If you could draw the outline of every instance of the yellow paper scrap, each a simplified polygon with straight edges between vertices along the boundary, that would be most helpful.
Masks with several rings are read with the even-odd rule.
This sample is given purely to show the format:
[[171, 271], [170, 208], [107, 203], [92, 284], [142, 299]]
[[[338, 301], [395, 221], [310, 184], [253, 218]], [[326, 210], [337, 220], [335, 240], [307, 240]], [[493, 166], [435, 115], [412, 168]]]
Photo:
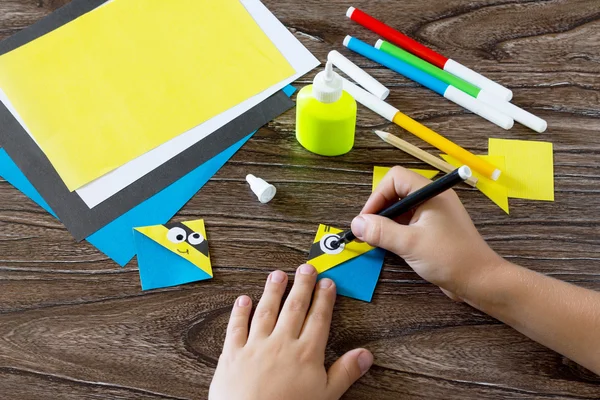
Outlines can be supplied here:
[[[379, 184], [383, 178], [391, 168], [387, 167], [383, 167], [375, 166], [373, 172], [372, 191], [374, 191]], [[435, 170], [411, 169], [410, 170], [419, 174], [423, 176], [428, 179], [431, 179], [437, 175], [440, 171]]]
[[496, 139], [489, 139], [489, 155], [505, 156], [506, 167], [503, 171], [499, 181], [508, 187], [508, 197], [536, 200], [554, 201], [554, 179], [553, 156], [553, 144], [548, 142], [514, 140]]
[[32, 134], [67, 186], [72, 191], [293, 75], [295, 71], [238, 0], [118, 0], [107, 4], [32, 42], [0, 57], [0, 85]]
[[366, 243], [354, 241], [343, 245], [337, 248], [332, 248], [331, 243], [339, 238], [338, 233], [342, 232], [342, 230], [321, 224], [318, 229], [312, 246], [310, 250], [308, 263], [314, 266], [319, 273], [321, 273], [374, 249], [374, 248]]
[[[474, 175], [478, 180], [477, 187], [482, 193], [490, 199], [504, 211], [509, 215], [508, 191], [507, 187], [502, 184], [502, 181], [494, 181], [474, 171], [472, 171]], [[506, 171], [505, 160], [503, 156], [490, 156], [480, 155], [479, 157], [489, 162], [500, 169], [502, 171]], [[450, 164], [458, 168], [465, 164], [448, 155], [443, 154], [441, 157]]]

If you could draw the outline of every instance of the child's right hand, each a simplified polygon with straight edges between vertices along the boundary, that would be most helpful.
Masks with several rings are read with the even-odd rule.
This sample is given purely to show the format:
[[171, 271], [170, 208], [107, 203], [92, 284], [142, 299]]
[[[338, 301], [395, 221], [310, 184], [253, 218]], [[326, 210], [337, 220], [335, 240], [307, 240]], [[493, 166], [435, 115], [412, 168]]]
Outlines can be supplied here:
[[424, 279], [438, 286], [451, 298], [459, 300], [465, 297], [470, 284], [485, 277], [489, 271], [502, 263], [503, 259], [494, 252], [481, 237], [455, 192], [449, 190], [426, 202], [413, 212], [403, 216], [394, 221], [374, 214], [431, 182], [425, 178], [398, 165], [389, 171], [367, 201], [360, 215], [353, 220], [352, 229], [357, 238], [374, 246], [383, 248], [393, 252], [402, 258]]

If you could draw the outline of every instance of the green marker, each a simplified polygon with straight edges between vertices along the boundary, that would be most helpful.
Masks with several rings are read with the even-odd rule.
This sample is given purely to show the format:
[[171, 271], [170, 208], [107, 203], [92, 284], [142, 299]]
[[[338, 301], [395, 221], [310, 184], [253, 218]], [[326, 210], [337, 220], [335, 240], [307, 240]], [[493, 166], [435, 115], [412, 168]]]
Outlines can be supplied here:
[[501, 98], [478, 87], [446, 71], [441, 69], [402, 49], [388, 42], [382, 40], [378, 40], [374, 47], [396, 58], [454, 87], [478, 100], [482, 103], [489, 106], [528, 127], [540, 133], [544, 132], [547, 127], [546, 121]]
[[435, 77], [440, 80], [457, 88], [475, 98], [477, 98], [481, 90], [481, 89], [445, 71], [398, 47], [390, 43], [379, 39], [375, 45], [376, 48], [405, 62]]

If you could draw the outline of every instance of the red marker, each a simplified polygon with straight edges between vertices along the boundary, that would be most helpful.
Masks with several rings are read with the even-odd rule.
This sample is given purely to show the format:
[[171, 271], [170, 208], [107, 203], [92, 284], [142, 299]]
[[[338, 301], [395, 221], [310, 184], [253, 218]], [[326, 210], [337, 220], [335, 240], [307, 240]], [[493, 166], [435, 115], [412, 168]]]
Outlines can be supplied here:
[[448, 58], [421, 44], [373, 17], [362, 11], [351, 6], [346, 13], [347, 17], [363, 26], [391, 42], [436, 66], [488, 92], [508, 101], [512, 98], [512, 92], [508, 89], [453, 60]]

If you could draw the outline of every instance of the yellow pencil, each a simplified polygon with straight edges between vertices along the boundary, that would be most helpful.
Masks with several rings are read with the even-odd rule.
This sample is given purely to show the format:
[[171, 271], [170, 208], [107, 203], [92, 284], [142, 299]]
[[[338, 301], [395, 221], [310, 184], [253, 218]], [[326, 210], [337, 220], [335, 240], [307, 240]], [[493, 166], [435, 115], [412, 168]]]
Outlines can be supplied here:
[[344, 78], [343, 85], [344, 90], [354, 97], [357, 101], [378, 114], [401, 127], [445, 153], [462, 162], [481, 174], [495, 181], [500, 177], [501, 172], [497, 167], [466, 150], [437, 133], [399, 111], [399, 110], [349, 81]]

